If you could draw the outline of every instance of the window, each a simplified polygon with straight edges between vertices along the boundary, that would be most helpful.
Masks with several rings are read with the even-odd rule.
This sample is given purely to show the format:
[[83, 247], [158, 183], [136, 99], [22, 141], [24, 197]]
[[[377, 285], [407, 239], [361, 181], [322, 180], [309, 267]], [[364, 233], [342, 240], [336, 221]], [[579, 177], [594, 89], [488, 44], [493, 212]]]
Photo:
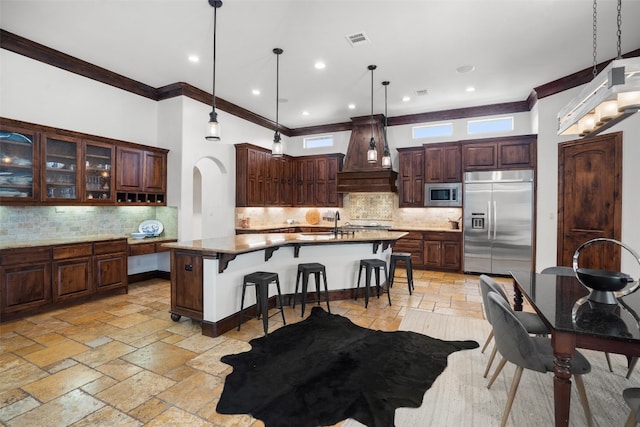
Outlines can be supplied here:
[[503, 117], [499, 118], [495, 118], [480, 120], [471, 120], [467, 122], [467, 133], [470, 134], [493, 133], [498, 132], [506, 132], [513, 131], [514, 127], [514, 122], [513, 117]]
[[303, 145], [305, 149], [317, 148], [326, 147], [332, 147], [334, 144], [333, 135], [322, 135], [324, 136], [319, 136], [304, 138], [304, 142]]
[[450, 136], [453, 134], [453, 130], [452, 123], [442, 123], [438, 124], [413, 127], [412, 131], [413, 133], [413, 139], [427, 138], [442, 137]]

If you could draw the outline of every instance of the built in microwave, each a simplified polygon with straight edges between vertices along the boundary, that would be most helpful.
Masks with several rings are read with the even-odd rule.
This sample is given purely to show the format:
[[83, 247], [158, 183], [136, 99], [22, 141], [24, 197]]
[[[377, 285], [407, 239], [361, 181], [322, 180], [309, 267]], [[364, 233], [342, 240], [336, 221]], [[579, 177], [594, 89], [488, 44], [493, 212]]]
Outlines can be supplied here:
[[462, 183], [427, 183], [425, 186], [425, 196], [424, 200], [425, 206], [432, 207], [462, 207]]

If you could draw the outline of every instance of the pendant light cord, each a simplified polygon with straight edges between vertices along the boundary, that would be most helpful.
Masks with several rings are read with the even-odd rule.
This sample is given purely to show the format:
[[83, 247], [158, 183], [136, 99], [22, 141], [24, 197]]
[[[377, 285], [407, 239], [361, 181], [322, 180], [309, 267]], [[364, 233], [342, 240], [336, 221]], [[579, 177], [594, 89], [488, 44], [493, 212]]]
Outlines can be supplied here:
[[373, 77], [373, 71], [375, 70], [375, 66], [370, 66], [371, 72], [371, 115], [370, 119], [371, 127], [371, 135], [372, 141], [374, 138], [374, 132], [373, 113], [373, 92], [374, 88]]
[[617, 59], [622, 59], [621, 48], [621, 27], [622, 23], [621, 12], [621, 8], [622, 0], [618, 0], [617, 7]]
[[217, 24], [216, 26], [217, 16], [217, 8], [214, 4], [214, 20], [213, 24], [214, 28], [213, 37], [213, 81], [212, 100], [212, 104], [213, 112], [215, 112], [215, 97], [216, 77], [216, 65], [215, 67], [216, 59], [216, 30]]
[[598, 73], [597, 68], [597, 0], [593, 0], [593, 22], [592, 26], [593, 46], [593, 71], [592, 69], [593, 78], [595, 79]]
[[280, 55], [276, 52], [277, 63], [276, 70], [276, 130], [276, 134], [278, 133], [279, 125], [279, 99], [278, 101], [279, 95], [279, 59]]

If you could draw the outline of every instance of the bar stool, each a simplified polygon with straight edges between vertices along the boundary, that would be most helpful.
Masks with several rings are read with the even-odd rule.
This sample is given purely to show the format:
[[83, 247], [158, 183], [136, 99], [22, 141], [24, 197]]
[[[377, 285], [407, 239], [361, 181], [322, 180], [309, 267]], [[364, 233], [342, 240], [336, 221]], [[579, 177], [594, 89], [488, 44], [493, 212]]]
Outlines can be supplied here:
[[[377, 297], [380, 298], [380, 269], [384, 270], [386, 283], [389, 284], [389, 281], [386, 263], [384, 260], [378, 259], [362, 259], [360, 263], [355, 299], [357, 301], [358, 291], [360, 284], [362, 269], [365, 268], [365, 308], [368, 307], [372, 270], [375, 270], [375, 276], [377, 293]], [[388, 288], [387, 292], [389, 305], [391, 305], [390, 293]]]
[[302, 287], [301, 316], [304, 316], [308, 285], [309, 275], [313, 274], [315, 278], [316, 296], [318, 306], [321, 302], [320, 279], [320, 275], [322, 275], [323, 279], [328, 312], [330, 313], [329, 302], [329, 297], [326, 276], [326, 270], [324, 265], [319, 263], [300, 263], [298, 266], [296, 284], [293, 303], [293, 308], [295, 308], [295, 303], [299, 287], [300, 279], [302, 276]]
[[282, 305], [282, 297], [280, 287], [278, 274], [270, 272], [255, 272], [244, 276], [243, 280], [242, 295], [238, 329], [239, 332], [242, 322], [244, 307], [244, 301], [247, 286], [255, 286], [258, 317], [262, 316], [264, 333], [268, 336], [268, 288], [270, 284], [275, 283], [277, 288], [277, 296], [280, 312], [282, 316], [283, 322], [286, 326], [286, 322]]
[[406, 271], [407, 282], [410, 295], [412, 294], [412, 289], [414, 289], [411, 257], [411, 253], [400, 252], [392, 253], [390, 258], [389, 279], [389, 287], [393, 287], [396, 264], [399, 262], [404, 262]]

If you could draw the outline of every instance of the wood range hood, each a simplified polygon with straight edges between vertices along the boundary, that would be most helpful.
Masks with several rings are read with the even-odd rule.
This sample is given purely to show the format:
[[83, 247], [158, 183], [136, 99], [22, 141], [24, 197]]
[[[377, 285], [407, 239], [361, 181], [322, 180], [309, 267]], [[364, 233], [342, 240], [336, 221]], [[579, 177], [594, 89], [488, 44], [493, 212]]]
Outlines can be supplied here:
[[[397, 193], [397, 173], [391, 169], [382, 169], [381, 162], [384, 145], [384, 132], [383, 127], [384, 115], [377, 115], [352, 118], [352, 131], [342, 170], [337, 175], [337, 191], [341, 193], [364, 192], [390, 192]], [[372, 128], [379, 160], [375, 163], [367, 163], [367, 153], [372, 133]]]

